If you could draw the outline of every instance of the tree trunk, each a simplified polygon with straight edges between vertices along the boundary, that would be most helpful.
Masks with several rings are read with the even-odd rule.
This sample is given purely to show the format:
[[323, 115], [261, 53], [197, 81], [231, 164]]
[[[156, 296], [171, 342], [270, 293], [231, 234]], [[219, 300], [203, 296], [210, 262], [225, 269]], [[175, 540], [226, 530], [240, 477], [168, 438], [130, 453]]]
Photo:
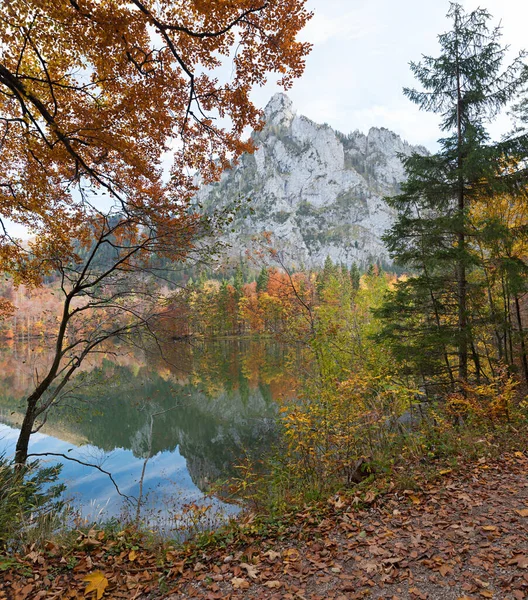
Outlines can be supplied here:
[[27, 408], [18, 438], [15, 453], [15, 465], [20, 468], [25, 464], [27, 460], [29, 443], [36, 416], [36, 405], [38, 400], [37, 398], [33, 398], [34, 394], [27, 399]]
[[458, 167], [457, 214], [458, 218], [457, 229], [457, 241], [458, 257], [456, 270], [458, 299], [458, 329], [459, 333], [458, 348], [458, 354], [459, 364], [458, 373], [460, 385], [467, 382], [468, 370], [467, 301], [467, 287], [465, 257], [465, 206], [464, 179], [462, 170], [464, 166], [462, 142], [462, 113], [463, 105], [459, 67], [457, 63], [457, 92], [458, 96], [457, 113]]
[[471, 341], [471, 348], [473, 363], [474, 363], [476, 380], [477, 385], [480, 385], [481, 381], [481, 369], [480, 358], [474, 343], [473, 338]]
[[526, 383], [528, 384], [528, 362], [527, 358], [522, 320], [519, 299], [517, 295], [515, 295], [515, 301], [517, 321], [519, 332], [520, 337], [521, 353], [521, 359], [524, 378]]

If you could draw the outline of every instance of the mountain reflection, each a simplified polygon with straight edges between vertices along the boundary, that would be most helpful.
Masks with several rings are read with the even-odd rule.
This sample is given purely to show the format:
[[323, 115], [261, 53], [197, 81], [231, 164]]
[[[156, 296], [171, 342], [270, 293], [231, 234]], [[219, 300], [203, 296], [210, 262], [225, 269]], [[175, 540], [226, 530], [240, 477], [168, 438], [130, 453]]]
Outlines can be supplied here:
[[[129, 450], [136, 459], [145, 459], [176, 450], [186, 459], [187, 469], [195, 485], [204, 492], [212, 481], [231, 475], [235, 464], [246, 455], [257, 456], [272, 443], [274, 436], [274, 419], [277, 409], [276, 398], [291, 396], [295, 390], [295, 382], [285, 366], [287, 362], [284, 347], [271, 342], [243, 340], [238, 341], [175, 343], [163, 348], [163, 358], [159, 353], [111, 347], [103, 354], [93, 357], [81, 377], [74, 381], [71, 390], [50, 413], [40, 432], [77, 446], [88, 444], [107, 453], [120, 449]], [[44, 345], [32, 346], [19, 344], [0, 353], [2, 373], [0, 380], [0, 422], [16, 427], [21, 422], [25, 395], [50, 357]]]

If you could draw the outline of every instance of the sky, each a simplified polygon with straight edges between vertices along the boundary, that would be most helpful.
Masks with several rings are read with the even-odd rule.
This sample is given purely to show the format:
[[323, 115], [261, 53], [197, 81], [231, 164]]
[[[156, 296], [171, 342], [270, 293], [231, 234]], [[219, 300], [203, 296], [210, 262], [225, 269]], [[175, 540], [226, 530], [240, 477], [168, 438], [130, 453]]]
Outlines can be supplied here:
[[[345, 134], [358, 129], [365, 132], [372, 126], [390, 128], [411, 143], [424, 145], [430, 149], [435, 148], [439, 133], [437, 116], [421, 112], [402, 93], [403, 86], [414, 87], [416, 83], [408, 66], [410, 61], [419, 61], [422, 55], [436, 55], [440, 52], [436, 36], [452, 28], [445, 16], [449, 9], [449, 0], [309, 0], [308, 6], [315, 14], [302, 33], [302, 38], [314, 44], [303, 76], [288, 93], [298, 112], [318, 123], [327, 123]], [[528, 0], [462, 0], [461, 4], [469, 11], [479, 7], [487, 9], [493, 17], [490, 23], [503, 25], [503, 43], [511, 46], [511, 58], [521, 49], [528, 46], [526, 27], [528, 20]], [[271, 96], [280, 89], [271, 84], [255, 92], [253, 97], [259, 106], [264, 106]], [[495, 137], [509, 128], [509, 119], [505, 116], [490, 130]]]
[[[298, 112], [318, 123], [326, 123], [343, 133], [359, 130], [366, 133], [370, 127], [387, 127], [412, 144], [421, 144], [433, 152], [437, 147], [436, 141], [441, 135], [438, 116], [420, 111], [402, 93], [402, 87], [414, 87], [416, 83], [409, 68], [409, 61], [419, 61], [422, 55], [438, 55], [439, 49], [436, 36], [452, 28], [445, 16], [449, 9], [449, 0], [308, 0], [308, 8], [315, 14], [299, 37], [313, 44], [312, 53], [308, 56], [305, 72], [288, 93]], [[513, 58], [522, 48], [528, 48], [526, 25], [528, 21], [528, 0], [460, 0], [467, 11], [480, 7], [487, 9], [493, 17], [491, 24], [501, 24], [503, 31], [503, 43], [511, 46], [509, 58]], [[265, 87], [254, 90], [252, 97], [258, 107], [264, 108], [272, 95], [281, 90], [271, 80]], [[510, 128], [510, 121], [504, 114], [490, 130], [493, 137], [498, 138]], [[10, 233], [25, 238], [29, 235], [25, 229], [8, 222]]]

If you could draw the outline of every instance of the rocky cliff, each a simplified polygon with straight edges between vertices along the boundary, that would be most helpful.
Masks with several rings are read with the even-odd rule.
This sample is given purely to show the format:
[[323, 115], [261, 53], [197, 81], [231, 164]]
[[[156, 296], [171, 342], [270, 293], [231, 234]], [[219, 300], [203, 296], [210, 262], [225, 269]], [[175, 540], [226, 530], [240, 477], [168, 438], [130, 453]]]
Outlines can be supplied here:
[[277, 246], [286, 249], [295, 262], [307, 265], [321, 265], [328, 254], [335, 262], [367, 264], [376, 260], [388, 261], [388, 256], [380, 237], [393, 220], [391, 212], [382, 198], [398, 192], [405, 175], [399, 154], [409, 155], [413, 152], [426, 153], [424, 147], [413, 147], [394, 133], [384, 128], [372, 128], [366, 135], [357, 131], [345, 136], [326, 125], [320, 125], [301, 115], [297, 115], [289, 98], [283, 94], [276, 94], [265, 108], [266, 124], [262, 130], [252, 134], [258, 148], [254, 154], [243, 156], [237, 166], [225, 172], [219, 182], [205, 187], [198, 194], [198, 200], [206, 207], [218, 207], [237, 199], [252, 198], [246, 208], [239, 212], [232, 232], [227, 235], [233, 253], [243, 252], [251, 243], [252, 238], [262, 232], [272, 232]]

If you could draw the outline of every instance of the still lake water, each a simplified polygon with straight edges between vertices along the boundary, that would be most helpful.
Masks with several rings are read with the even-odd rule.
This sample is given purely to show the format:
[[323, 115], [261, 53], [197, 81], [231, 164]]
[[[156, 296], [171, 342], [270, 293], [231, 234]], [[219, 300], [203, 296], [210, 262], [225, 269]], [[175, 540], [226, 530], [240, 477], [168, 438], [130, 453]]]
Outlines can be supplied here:
[[[188, 502], [212, 504], [214, 510], [234, 510], [217, 499], [203, 499], [211, 484], [236, 473], [235, 466], [247, 456], [257, 457], [273, 443], [277, 400], [293, 397], [295, 386], [292, 369], [287, 367], [285, 349], [273, 342], [242, 340], [236, 341], [177, 343], [164, 351], [164, 359], [155, 354], [113, 348], [88, 364], [82, 378], [50, 413], [46, 424], [32, 437], [30, 452], [63, 454], [99, 466], [112, 474], [121, 492], [137, 500], [141, 496], [142, 517], [153, 526], [172, 522]], [[26, 395], [49, 359], [49, 352], [40, 345], [19, 343], [0, 351], [0, 453], [13, 454]], [[61, 458], [49, 457], [44, 459], [52, 464], [63, 463], [61, 480], [67, 484], [67, 493], [86, 520], [99, 520], [121, 515], [125, 504], [108, 476], [98, 470]], [[135, 514], [136, 508], [130, 505], [129, 512]]]

